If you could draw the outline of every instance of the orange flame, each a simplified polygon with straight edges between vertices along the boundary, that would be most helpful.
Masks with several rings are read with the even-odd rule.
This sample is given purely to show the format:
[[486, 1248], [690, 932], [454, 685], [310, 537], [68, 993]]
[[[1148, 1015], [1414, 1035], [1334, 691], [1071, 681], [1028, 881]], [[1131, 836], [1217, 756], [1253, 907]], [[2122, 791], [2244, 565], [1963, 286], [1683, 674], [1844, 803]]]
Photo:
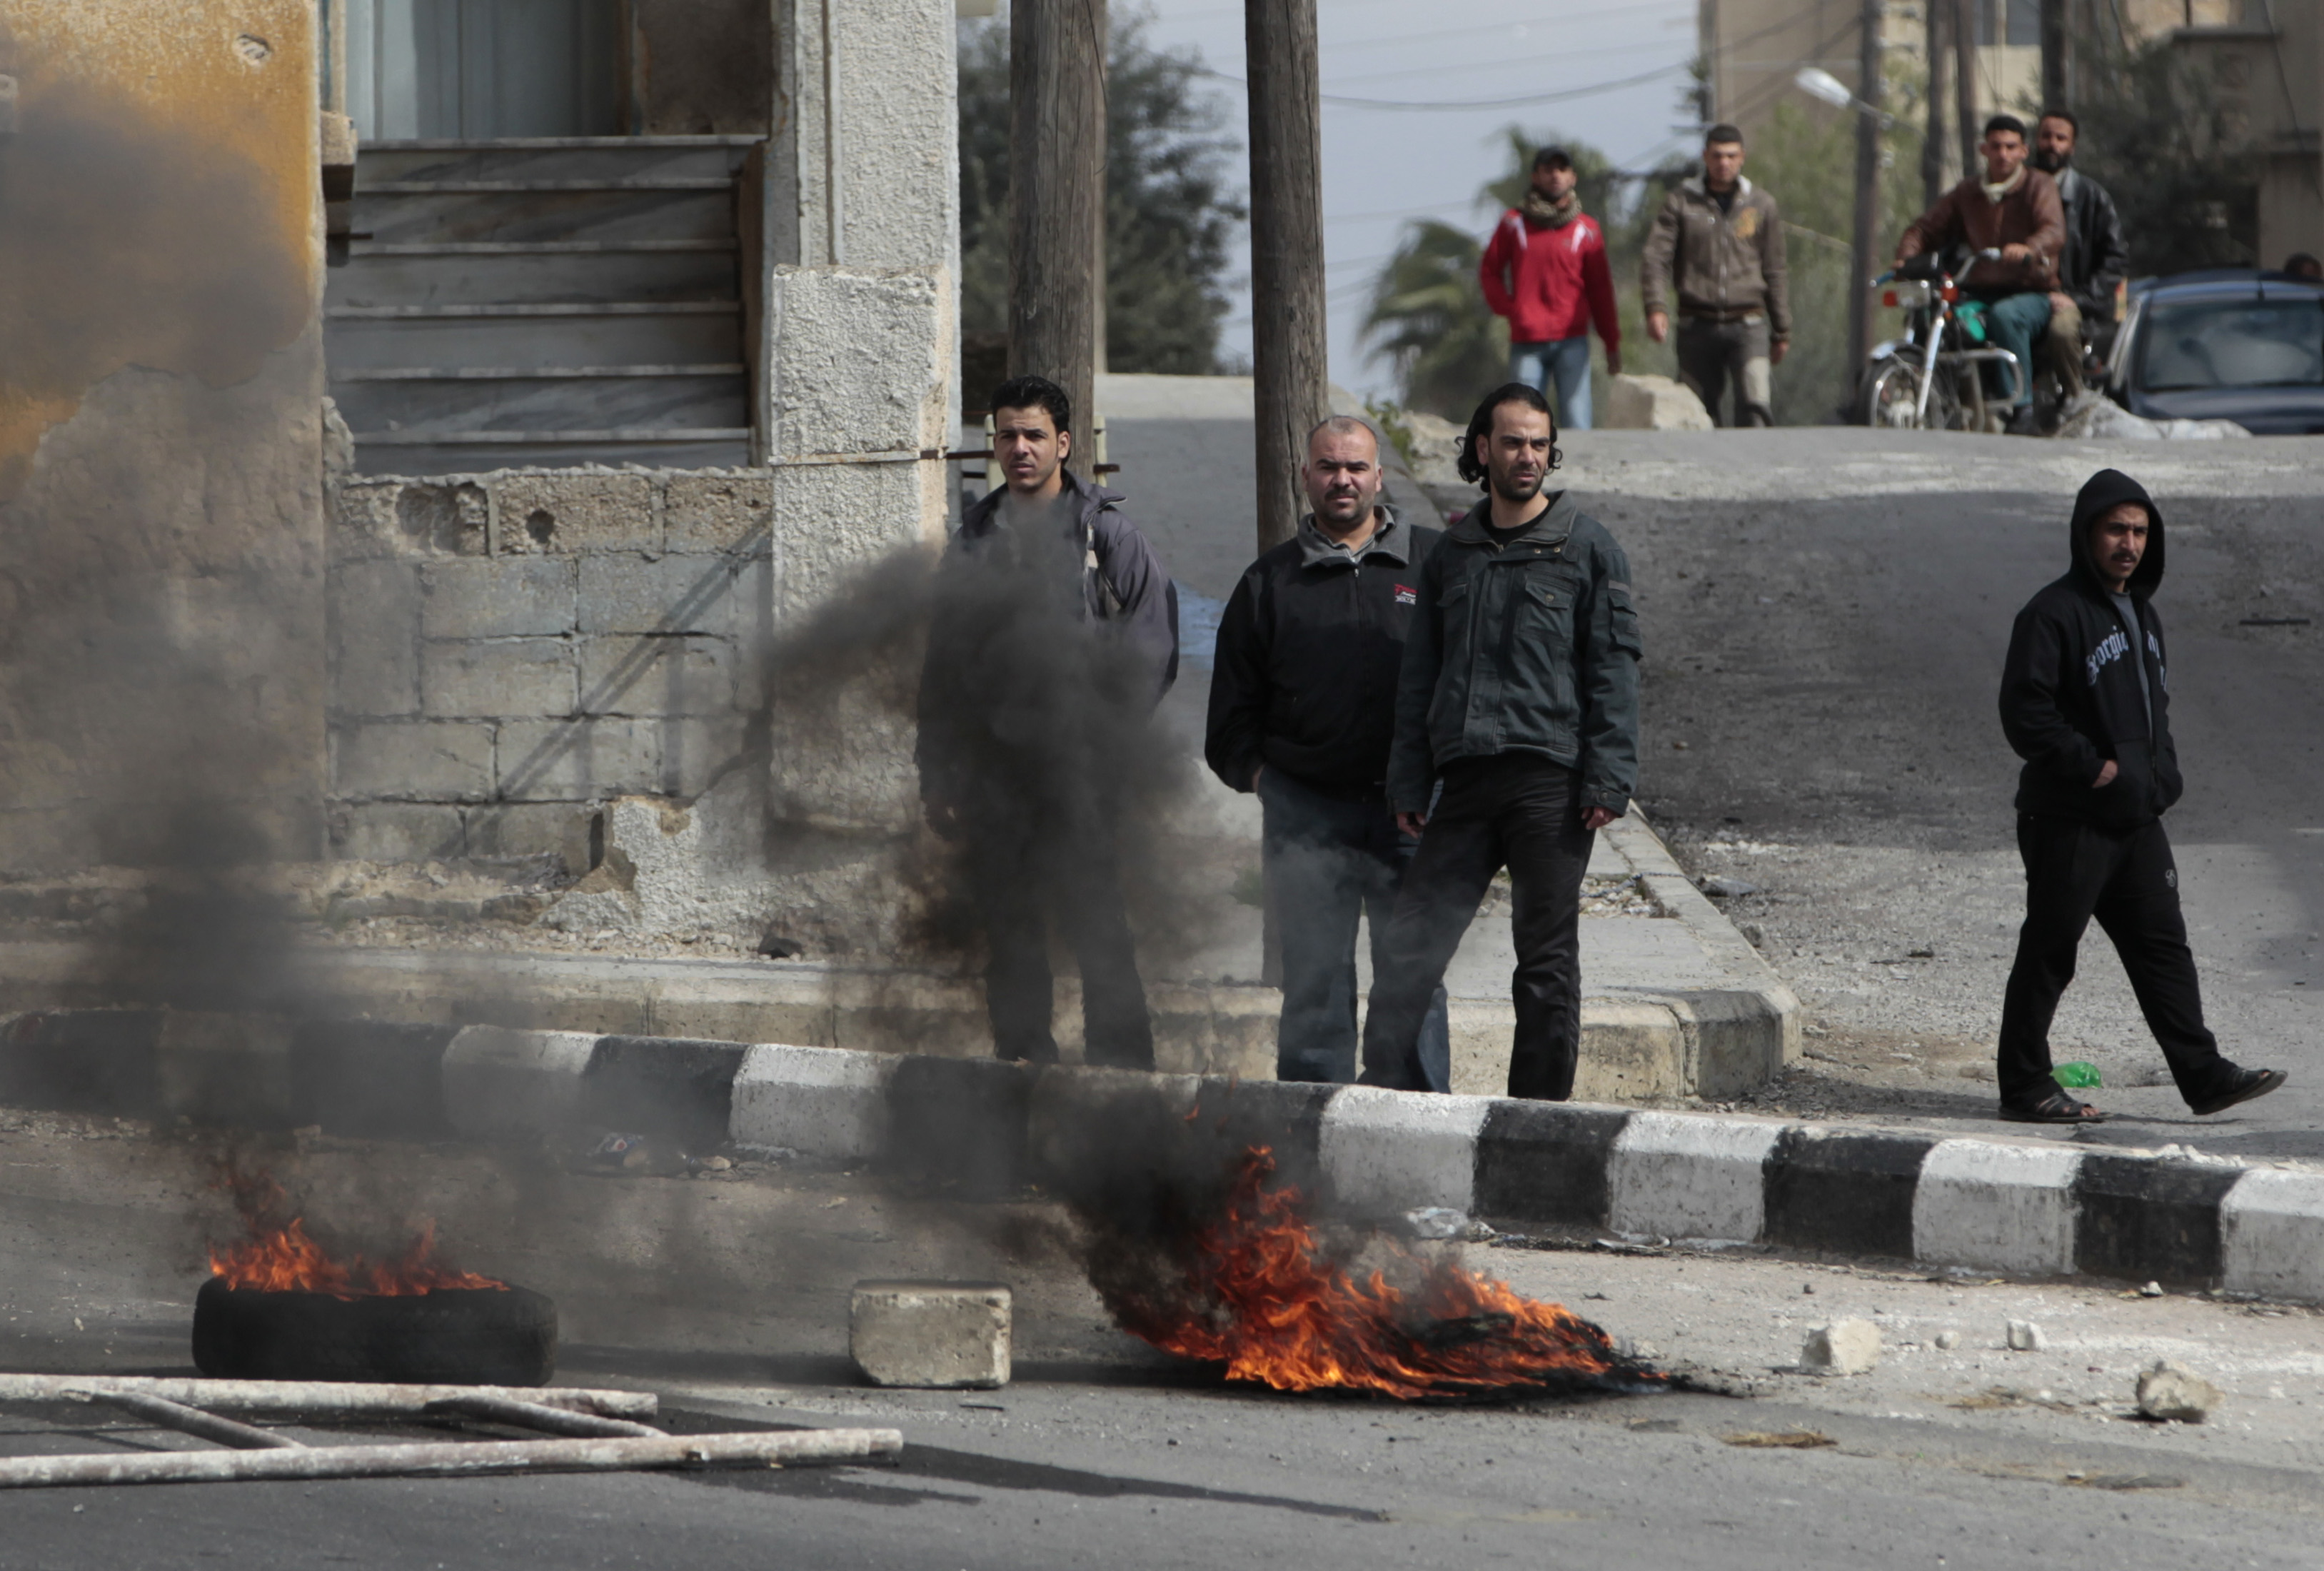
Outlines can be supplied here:
[[277, 1225], [269, 1217], [287, 1197], [281, 1185], [268, 1174], [246, 1175], [229, 1163], [212, 1186], [230, 1189], [252, 1236], [222, 1251], [214, 1243], [208, 1250], [210, 1270], [232, 1289], [323, 1293], [346, 1300], [360, 1296], [413, 1296], [440, 1290], [482, 1289], [508, 1290], [504, 1283], [479, 1274], [451, 1270], [434, 1259], [434, 1222], [427, 1222], [398, 1258], [374, 1261], [360, 1253], [340, 1261], [307, 1234], [300, 1216]]
[[1197, 1234], [1188, 1289], [1210, 1312], [1163, 1322], [1149, 1309], [1124, 1314], [1125, 1327], [1164, 1351], [1226, 1365], [1228, 1376], [1293, 1391], [1331, 1387], [1371, 1391], [1403, 1399], [1475, 1395], [1595, 1382], [1603, 1377], [1659, 1379], [1619, 1357], [1602, 1330], [1558, 1306], [1528, 1298], [1448, 1259], [1423, 1259], [1399, 1243], [1391, 1245], [1420, 1280], [1410, 1294], [1390, 1284], [1377, 1269], [1362, 1282], [1322, 1259], [1296, 1187], [1267, 1188], [1275, 1166], [1270, 1151], [1259, 1147], [1245, 1155], [1222, 1219]]

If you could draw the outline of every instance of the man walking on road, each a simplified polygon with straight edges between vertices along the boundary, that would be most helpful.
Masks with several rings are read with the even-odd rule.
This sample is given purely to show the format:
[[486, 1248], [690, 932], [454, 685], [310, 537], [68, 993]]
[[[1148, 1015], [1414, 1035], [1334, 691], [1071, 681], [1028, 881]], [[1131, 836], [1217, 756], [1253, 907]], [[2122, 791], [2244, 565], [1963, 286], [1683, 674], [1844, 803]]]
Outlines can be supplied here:
[[2107, 190], [2071, 165], [2078, 141], [2078, 120], [2069, 110], [2045, 108], [2037, 123], [2033, 164], [2057, 182], [2064, 222], [2064, 244], [2057, 263], [2057, 287], [2050, 292], [2051, 317], [2043, 348], [2043, 358], [2059, 378], [2061, 397], [2068, 402], [2084, 391], [2082, 366], [2085, 340], [2101, 325], [2109, 331], [2116, 319], [2116, 291], [2128, 273], [2130, 263], [2115, 203]]
[[[1231, 789], [1257, 791], [1263, 809], [1266, 884], [1280, 941], [1284, 1003], [1278, 1026], [1277, 1079], [1345, 1083], [1355, 1079], [1358, 1040], [1355, 947], [1360, 916], [1368, 916], [1377, 973], [1397, 886], [1416, 841], [1400, 832], [1385, 794], [1398, 677], [1422, 570], [1442, 532], [1400, 520], [1379, 498], [1382, 473], [1377, 432], [1360, 419], [1333, 416], [1312, 430], [1302, 476], [1312, 508], [1296, 538], [1259, 556], [1239, 580], [1220, 622], [1204, 751], [1210, 766]], [[1444, 993], [1439, 989], [1422, 1029], [1420, 1056], [1432, 1090], [1450, 1089]]]
[[1514, 885], [1515, 1021], [1508, 1095], [1562, 1101], [1572, 1093], [1580, 1041], [1579, 896], [1596, 831], [1626, 813], [1636, 780], [1639, 640], [1626, 555], [1601, 524], [1578, 509], [1572, 494], [1542, 489], [1558, 461], [1555, 424], [1539, 391], [1514, 382], [1491, 393], [1472, 415], [1459, 462], [1463, 477], [1486, 485], [1488, 494], [1448, 532], [1421, 572], [1401, 670], [1388, 789], [1401, 826], [1422, 840], [1395, 907], [1365, 1025], [1363, 1084], [1426, 1090], [1417, 1049], [1421, 1021], [1496, 873], [1507, 866]]
[[[2055, 181], [2037, 168], [2028, 168], [2025, 127], [2015, 116], [1997, 115], [1987, 120], [1979, 150], [1986, 162], [1982, 179], [1972, 173], [1903, 232], [1895, 254], [1898, 266], [1922, 253], [1960, 245], [1974, 254], [1997, 248], [1998, 259], [1978, 257], [1957, 278], [1962, 290], [1982, 302], [1988, 337], [2015, 356], [2019, 372], [2006, 396], [2015, 409], [2008, 430], [2014, 434], [2034, 434], [2032, 393], [2034, 346], [2048, 330], [2057, 261], [2067, 240], [2063, 210]], [[2002, 381], [2013, 382], [2004, 368]]]
[[1048, 929], [1053, 920], [1076, 953], [1083, 987], [1086, 1062], [1151, 1069], [1153, 1034], [1122, 898], [1116, 822], [1150, 715], [1176, 672], [1176, 636], [1171, 582], [1147, 541], [1115, 507], [1123, 498], [1065, 469], [1073, 445], [1068, 396], [1049, 380], [1028, 375], [1005, 382], [993, 394], [994, 454], [1006, 483], [969, 509], [940, 569], [919, 697], [918, 772], [930, 826], [961, 846], [970, 892], [987, 940], [986, 993], [998, 1057], [1056, 1063]]
[[2016, 799], [2018, 843], [2028, 879], [2027, 912], [2005, 995], [1997, 1065], [2001, 1116], [2018, 1123], [2098, 1123], [2104, 1114], [2066, 1095], [2053, 1077], [2047, 1035], [2059, 998], [2073, 976], [2080, 941], [2093, 915], [2114, 944], [2181, 1095], [2197, 1114], [2211, 1114], [2274, 1090], [2286, 1078], [2282, 1071], [2242, 1068], [2224, 1058], [2203, 1021], [2198, 979], [2186, 938], [2174, 861], [2160, 816], [2179, 799], [2182, 784], [2168, 722], [2167, 661], [2162, 624], [2151, 603], [2164, 570], [2164, 522], [2143, 486], [2126, 475], [2107, 468], [2081, 487], [2070, 528], [2070, 570], [2038, 593], [2016, 616], [1999, 694], [2003, 730], [2024, 762]]
[[1581, 210], [1576, 171], [1565, 148], [1546, 146], [1536, 152], [1529, 185], [1519, 206], [1508, 209], [1480, 258], [1480, 281], [1490, 309], [1509, 322], [1511, 377], [1547, 394], [1554, 384], [1557, 409], [1565, 430], [1590, 430], [1592, 424], [1589, 332], [1593, 320], [1605, 349], [1609, 375], [1621, 373], [1619, 326], [1602, 231], [1597, 222]]
[[[1706, 134], [1702, 172], [1671, 192], [1655, 217], [1641, 259], [1642, 291], [1648, 336], [1658, 344], [1668, 337], [1674, 298], [1679, 318], [1676, 350], [1681, 381], [1696, 393], [1715, 422], [1734, 426], [1772, 426], [1772, 366], [1784, 359], [1792, 328], [1783, 227], [1775, 198], [1742, 175], [1746, 152], [1740, 129], [1721, 123]], [[1732, 384], [1733, 412], [1721, 419], [1722, 393]]]

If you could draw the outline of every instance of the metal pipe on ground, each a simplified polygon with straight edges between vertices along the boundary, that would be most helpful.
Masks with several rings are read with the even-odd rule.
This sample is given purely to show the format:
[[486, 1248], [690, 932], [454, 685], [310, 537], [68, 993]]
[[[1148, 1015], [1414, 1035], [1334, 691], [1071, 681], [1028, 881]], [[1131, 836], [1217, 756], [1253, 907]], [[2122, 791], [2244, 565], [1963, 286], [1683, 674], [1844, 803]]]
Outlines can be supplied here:
[[159, 1425], [240, 1450], [303, 1449], [302, 1444], [295, 1439], [154, 1396], [127, 1391], [97, 1394], [93, 1399]]
[[463, 1476], [528, 1472], [581, 1472], [861, 1460], [895, 1455], [901, 1448], [900, 1432], [890, 1429], [758, 1432], [676, 1437], [390, 1444], [283, 1449], [27, 1456], [0, 1459], [0, 1489], [189, 1482], [304, 1480], [381, 1476]]
[[655, 1393], [582, 1388], [516, 1388], [432, 1384], [218, 1380], [194, 1378], [0, 1373], [0, 1402], [88, 1400], [128, 1391], [194, 1407], [261, 1413], [301, 1413], [322, 1416], [420, 1415], [431, 1403], [484, 1395], [612, 1418], [650, 1419], [659, 1409]]
[[479, 1393], [431, 1403], [422, 1411], [425, 1417], [449, 1416], [474, 1418], [561, 1436], [601, 1437], [663, 1437], [664, 1431], [626, 1420], [581, 1413], [535, 1402]]

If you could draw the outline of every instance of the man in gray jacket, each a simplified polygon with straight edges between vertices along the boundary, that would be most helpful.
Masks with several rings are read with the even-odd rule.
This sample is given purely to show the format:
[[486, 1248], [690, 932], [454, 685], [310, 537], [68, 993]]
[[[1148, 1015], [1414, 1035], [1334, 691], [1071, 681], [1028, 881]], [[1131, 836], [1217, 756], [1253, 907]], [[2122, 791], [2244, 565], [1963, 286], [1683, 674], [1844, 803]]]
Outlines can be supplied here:
[[1387, 792], [1403, 829], [1422, 836], [1392, 916], [1364, 1032], [1362, 1084], [1428, 1090], [1416, 1047], [1422, 1021], [1450, 961], [1496, 873], [1506, 865], [1513, 882], [1516, 1019], [1508, 1091], [1511, 1096], [1563, 1101], [1572, 1095], [1580, 1046], [1579, 896], [1595, 832], [1626, 813], [1636, 781], [1639, 641], [1628, 561], [1609, 533], [1566, 493], [1542, 489], [1558, 461], [1553, 413], [1538, 390], [1513, 382], [1491, 393], [1473, 414], [1459, 462], [1462, 476], [1486, 485], [1489, 494], [1445, 535], [1421, 571], [1400, 675]]
[[[1742, 175], [1746, 152], [1740, 129], [1723, 124], [1710, 128], [1702, 152], [1703, 172], [1671, 192], [1655, 220], [1641, 258], [1642, 288], [1647, 333], [1656, 344], [1667, 338], [1674, 299], [1679, 318], [1676, 349], [1681, 381], [1696, 393], [1715, 421], [1730, 426], [1772, 425], [1772, 367], [1784, 357], [1792, 328], [1783, 226], [1774, 197]], [[1733, 412], [1721, 419], [1722, 393], [1733, 384]]]
[[960, 845], [969, 889], [987, 940], [986, 995], [998, 1057], [1055, 1063], [1049, 926], [1074, 948], [1083, 984], [1086, 1062], [1151, 1069], [1153, 1033], [1122, 896], [1116, 832], [1124, 798], [1137, 790], [1157, 749], [1148, 716], [1176, 673], [1176, 590], [1147, 541], [1115, 507], [1123, 498], [1065, 469], [1073, 447], [1068, 396], [1051, 381], [1028, 375], [1007, 382], [992, 395], [995, 458], [1006, 483], [969, 510], [939, 572], [919, 696], [918, 772], [927, 817], [937, 833]]

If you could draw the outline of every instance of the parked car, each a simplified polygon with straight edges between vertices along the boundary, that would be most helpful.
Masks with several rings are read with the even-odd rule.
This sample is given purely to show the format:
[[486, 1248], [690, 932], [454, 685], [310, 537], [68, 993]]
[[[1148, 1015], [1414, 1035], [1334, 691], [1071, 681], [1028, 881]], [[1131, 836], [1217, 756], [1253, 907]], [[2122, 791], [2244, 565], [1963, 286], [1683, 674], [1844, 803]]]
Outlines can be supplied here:
[[2280, 273], [2242, 269], [2184, 273], [2133, 285], [2127, 314], [2107, 359], [2107, 393], [2133, 413], [2147, 419], [2227, 419], [2258, 435], [2324, 433], [2324, 285]]

